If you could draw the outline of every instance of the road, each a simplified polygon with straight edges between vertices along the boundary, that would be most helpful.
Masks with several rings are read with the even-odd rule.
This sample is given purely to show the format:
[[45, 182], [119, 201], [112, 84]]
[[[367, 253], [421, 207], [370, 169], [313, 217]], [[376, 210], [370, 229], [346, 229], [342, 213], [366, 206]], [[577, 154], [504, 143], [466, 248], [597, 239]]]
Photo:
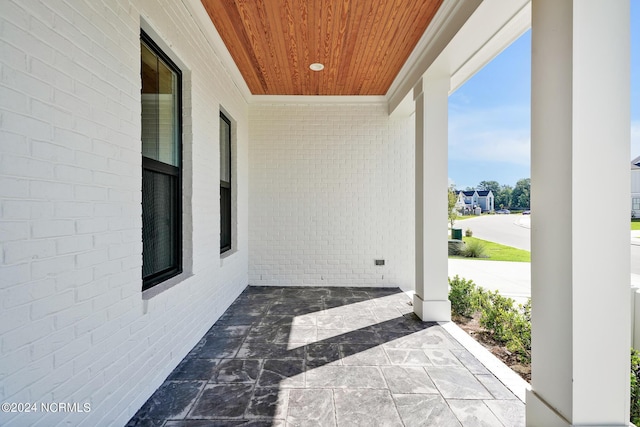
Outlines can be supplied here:
[[[482, 216], [458, 221], [454, 224], [454, 228], [460, 228], [464, 231], [469, 227], [473, 232], [473, 236], [481, 239], [495, 242], [514, 247], [531, 251], [530, 236], [530, 216], [516, 215], [484, 215]], [[630, 273], [640, 275], [640, 232], [635, 233], [631, 232], [630, 259]]]
[[[490, 290], [497, 290], [504, 296], [509, 297], [520, 303], [525, 303], [530, 296], [531, 282], [531, 276], [530, 263], [516, 262], [490, 261], [463, 259], [449, 259], [448, 265], [449, 271], [449, 276], [459, 275], [460, 277], [473, 280], [475, 284]], [[461, 220], [454, 223], [454, 228], [459, 228], [464, 231], [471, 228], [474, 237], [530, 251], [530, 216], [514, 215], [484, 215], [478, 217]]]
[[468, 228], [472, 230], [474, 237], [529, 251], [531, 250], [530, 237], [530, 216], [516, 215], [484, 215], [479, 217], [461, 220], [454, 223], [454, 228], [458, 228], [462, 229], [464, 233]]
[[[523, 304], [530, 295], [531, 286], [530, 282], [531, 272], [531, 263], [488, 261], [482, 261], [466, 259], [449, 259], [448, 265], [450, 278], [455, 275], [472, 280], [478, 285], [491, 290], [497, 290], [503, 295], [511, 298]], [[530, 250], [530, 216], [514, 215], [493, 215], [461, 220], [454, 224], [454, 227], [464, 230], [468, 228], [472, 230], [475, 237], [523, 249]], [[630, 231], [630, 279], [631, 285], [640, 288], [640, 231]]]

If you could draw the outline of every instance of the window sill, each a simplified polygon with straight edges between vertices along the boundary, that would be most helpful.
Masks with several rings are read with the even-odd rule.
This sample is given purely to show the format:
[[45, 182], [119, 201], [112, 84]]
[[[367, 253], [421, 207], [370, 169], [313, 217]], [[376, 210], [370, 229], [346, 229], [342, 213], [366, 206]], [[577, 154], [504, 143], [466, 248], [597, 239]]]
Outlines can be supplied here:
[[193, 274], [189, 272], [183, 272], [156, 285], [151, 288], [146, 290], [142, 292], [142, 300], [150, 300], [160, 294], [170, 289], [189, 278], [193, 276]]
[[220, 255], [220, 267], [223, 267], [226, 260], [231, 257], [238, 252], [237, 249], [231, 249], [221, 254]]

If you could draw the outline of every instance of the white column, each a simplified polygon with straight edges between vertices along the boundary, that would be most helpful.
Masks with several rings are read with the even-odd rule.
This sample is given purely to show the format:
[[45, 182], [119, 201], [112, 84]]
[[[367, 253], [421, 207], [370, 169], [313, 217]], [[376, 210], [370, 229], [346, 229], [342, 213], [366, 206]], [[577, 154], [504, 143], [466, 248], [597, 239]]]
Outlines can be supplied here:
[[629, 1], [581, 0], [532, 0], [532, 191], [532, 367], [532, 390], [527, 395], [527, 426], [603, 425], [614, 426], [629, 425], [629, 300], [630, 136], [630, 22]]
[[450, 302], [448, 298], [447, 200], [448, 170], [448, 101], [449, 77], [425, 77], [414, 87], [416, 138], [415, 153], [415, 246], [416, 265], [415, 280], [414, 311], [423, 321], [450, 321]]

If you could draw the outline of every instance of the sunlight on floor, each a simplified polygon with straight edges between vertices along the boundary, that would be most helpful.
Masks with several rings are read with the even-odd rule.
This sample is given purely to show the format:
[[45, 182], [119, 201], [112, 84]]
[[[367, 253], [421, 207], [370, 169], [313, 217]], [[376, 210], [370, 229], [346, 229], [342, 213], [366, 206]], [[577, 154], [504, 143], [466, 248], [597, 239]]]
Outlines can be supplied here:
[[[377, 325], [382, 322], [401, 317], [398, 308], [398, 294], [385, 296], [380, 298], [343, 305], [294, 317], [288, 341], [288, 350], [302, 347], [308, 344], [322, 341], [362, 329]], [[407, 304], [406, 313], [413, 312], [411, 305]]]

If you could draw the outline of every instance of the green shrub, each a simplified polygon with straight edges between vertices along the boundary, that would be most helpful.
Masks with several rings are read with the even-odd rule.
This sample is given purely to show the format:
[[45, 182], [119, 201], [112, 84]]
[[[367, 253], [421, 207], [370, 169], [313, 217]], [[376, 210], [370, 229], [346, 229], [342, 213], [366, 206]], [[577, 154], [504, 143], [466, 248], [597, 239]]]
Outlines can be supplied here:
[[451, 306], [452, 314], [467, 317], [471, 317], [475, 310], [473, 305], [473, 301], [475, 290], [475, 285], [472, 280], [467, 280], [456, 275], [453, 279], [449, 278], [449, 283], [450, 289], [449, 294], [449, 298], [451, 302]]
[[481, 242], [477, 240], [473, 240], [465, 243], [465, 247], [462, 252], [462, 255], [466, 257], [477, 258], [485, 258], [487, 257], [486, 253], [486, 249], [485, 245]]
[[530, 363], [531, 341], [531, 324], [530, 320], [531, 306], [529, 301], [524, 305], [515, 306], [514, 301], [510, 298], [503, 297], [497, 291], [487, 293], [487, 298], [481, 311], [480, 324], [491, 333], [494, 339], [505, 345], [508, 350], [517, 355], [519, 360], [526, 363]]
[[467, 280], [456, 275], [453, 279], [449, 279], [450, 290], [449, 294], [452, 314], [471, 318], [475, 313], [480, 312], [480, 325], [498, 342], [502, 344], [511, 352], [515, 354], [522, 363], [530, 363], [531, 353], [531, 304], [530, 300], [524, 305], [515, 305], [514, 301], [501, 295], [496, 291], [488, 291], [481, 287], [476, 287], [472, 280]]
[[490, 292], [481, 287], [477, 286], [472, 296], [472, 306], [475, 312], [481, 312], [487, 307], [490, 302], [489, 297]]
[[636, 425], [640, 425], [640, 353], [636, 350], [632, 348], [631, 351], [631, 371], [630, 378], [631, 388], [630, 392], [631, 396], [630, 421]]
[[473, 235], [473, 233], [471, 229], [469, 228], [468, 227], [465, 231], [465, 236], [468, 237], [472, 237]]

